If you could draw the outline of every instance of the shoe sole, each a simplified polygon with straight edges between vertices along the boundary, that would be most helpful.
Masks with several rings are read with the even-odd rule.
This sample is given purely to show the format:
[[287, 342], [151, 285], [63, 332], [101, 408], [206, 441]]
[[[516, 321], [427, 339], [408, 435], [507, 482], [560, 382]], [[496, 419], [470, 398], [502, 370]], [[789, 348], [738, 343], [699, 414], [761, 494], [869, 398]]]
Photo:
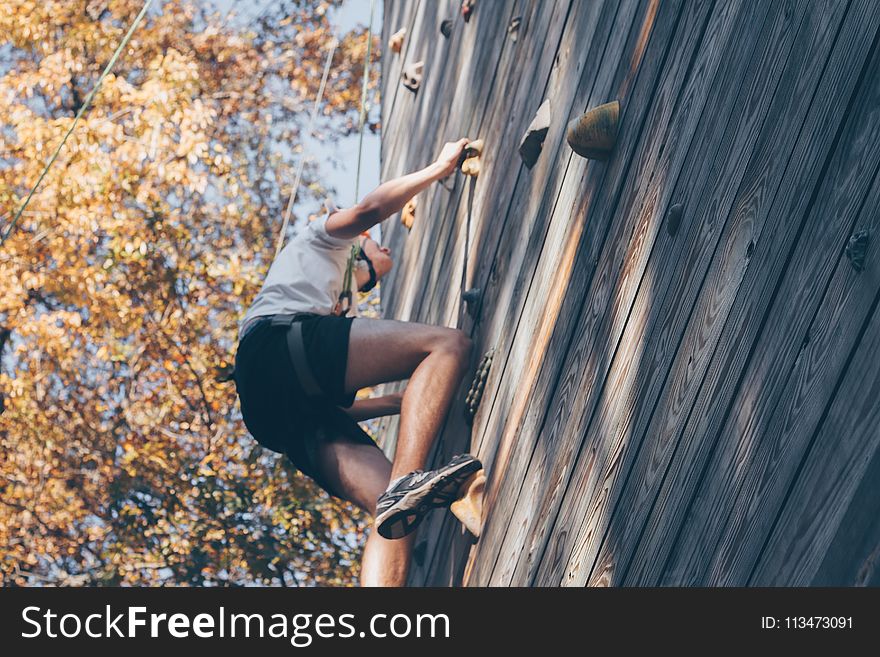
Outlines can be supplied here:
[[441, 508], [449, 505], [466, 478], [481, 469], [482, 465], [479, 460], [473, 459], [464, 462], [446, 471], [437, 478], [425, 482], [417, 488], [407, 492], [394, 506], [376, 518], [377, 532], [386, 539], [396, 539], [404, 537], [416, 529], [428, 511], [434, 508]]

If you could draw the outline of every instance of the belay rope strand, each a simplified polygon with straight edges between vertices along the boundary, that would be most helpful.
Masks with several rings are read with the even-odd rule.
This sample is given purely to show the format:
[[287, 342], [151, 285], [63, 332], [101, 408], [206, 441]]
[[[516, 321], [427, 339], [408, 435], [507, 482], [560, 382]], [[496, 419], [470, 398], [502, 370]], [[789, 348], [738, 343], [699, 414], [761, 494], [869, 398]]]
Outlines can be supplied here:
[[[354, 205], [358, 202], [364, 131], [366, 116], [366, 99], [368, 88], [372, 38], [372, 25], [374, 13], [375, 0], [371, 0], [370, 18], [367, 35], [367, 48], [364, 65], [363, 80], [360, 103], [358, 156], [356, 174], [354, 198]], [[348, 313], [352, 303], [351, 283], [355, 263], [359, 250], [359, 245], [353, 245], [348, 259], [342, 287], [333, 313], [340, 316]]]
[[154, 0], [146, 0], [145, 4], [133, 22], [125, 36], [116, 49], [110, 60], [91, 91], [86, 98], [76, 115], [74, 120], [53, 154], [45, 166], [37, 181], [16, 213], [8, 228], [0, 240], [0, 247], [4, 244], [14, 229], [18, 221], [46, 175], [57, 158], [60, 152], [81, 118], [89, 108], [90, 104], [107, 75], [108, 75], [145, 15]]
[[460, 302], [458, 322], [458, 328], [462, 327], [464, 313], [466, 301], [465, 298], [467, 290], [467, 268], [469, 257], [471, 225], [475, 184], [476, 182], [476, 177], [471, 177], [468, 186], [468, 194], [466, 220], [466, 226], [465, 245], [461, 279], [460, 290]]
[[372, 31], [372, 25], [374, 13], [375, 0], [371, 0], [370, 19], [368, 27], [367, 48], [365, 59], [361, 97], [360, 115], [359, 122], [359, 136], [358, 155], [355, 186], [354, 203], [358, 203], [359, 185], [362, 156], [363, 138], [366, 116], [366, 98], [368, 90], [369, 72], [371, 57]]

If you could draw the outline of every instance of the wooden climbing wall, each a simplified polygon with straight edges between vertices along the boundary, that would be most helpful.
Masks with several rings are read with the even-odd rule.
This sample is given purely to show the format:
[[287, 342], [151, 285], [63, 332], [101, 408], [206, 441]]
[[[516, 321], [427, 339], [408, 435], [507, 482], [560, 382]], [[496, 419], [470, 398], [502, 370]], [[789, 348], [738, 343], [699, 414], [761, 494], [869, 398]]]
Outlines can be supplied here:
[[[416, 585], [880, 585], [880, 175], [880, 5], [873, 0], [754, 2], [750, 0], [478, 0], [469, 23], [462, 20], [457, 0], [385, 0], [383, 39], [406, 27], [402, 52], [384, 54], [382, 82], [382, 180], [428, 165], [444, 141], [466, 136], [485, 139], [482, 173], [472, 190], [460, 175], [452, 190], [436, 185], [421, 194], [411, 233], [393, 216], [383, 228], [398, 265], [381, 292], [386, 317], [456, 326], [467, 211], [472, 206], [468, 286], [483, 290], [480, 314], [462, 321], [476, 345], [475, 361], [491, 347], [497, 351], [472, 428], [462, 414], [466, 382], [434, 451], [435, 464], [462, 450], [479, 455], [489, 475], [481, 540], [474, 544], [450, 514], [435, 512], [419, 532], [410, 582]], [[617, 98], [622, 103], [617, 148], [607, 163], [581, 159], [565, 143], [565, 123], [588, 108]], [[536, 110], [550, 97], [552, 120], [541, 155], [531, 170], [523, 166], [516, 149]], [[863, 271], [857, 271], [845, 250], [850, 236], [863, 229], [870, 235]], [[402, 66], [424, 60], [423, 85], [415, 95], [399, 84]], [[439, 33], [443, 19], [454, 21], [448, 40]], [[670, 221], [669, 209], [681, 205], [680, 221]], [[507, 29], [515, 16], [521, 21], [514, 36]], [[383, 426], [392, 444], [396, 423]]]

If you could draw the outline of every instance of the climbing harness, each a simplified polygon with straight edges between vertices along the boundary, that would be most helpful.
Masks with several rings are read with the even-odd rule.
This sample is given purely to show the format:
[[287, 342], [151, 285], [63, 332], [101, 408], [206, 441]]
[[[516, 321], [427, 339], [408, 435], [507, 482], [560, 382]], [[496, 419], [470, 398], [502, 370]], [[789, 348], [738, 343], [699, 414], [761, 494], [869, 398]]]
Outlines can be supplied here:
[[354, 265], [360, 249], [359, 245], [352, 245], [343, 278], [342, 288], [339, 294], [337, 302], [332, 310], [332, 314], [338, 316], [346, 316], [352, 305], [352, 296], [351, 287]]
[[154, 0], [146, 0], [145, 4], [133, 22], [125, 36], [116, 49], [110, 60], [91, 91], [86, 98], [76, 115], [71, 125], [51, 157], [45, 166], [37, 181], [16, 213], [6, 231], [0, 239], [0, 247], [4, 244], [14, 229], [18, 221], [46, 175], [81, 118], [89, 108], [93, 99], [104, 80], [110, 72]]
[[319, 397], [324, 395], [307, 359], [302, 330], [303, 314], [279, 314], [272, 317], [271, 326], [288, 326], [286, 334], [289, 356], [297, 379], [308, 397]]

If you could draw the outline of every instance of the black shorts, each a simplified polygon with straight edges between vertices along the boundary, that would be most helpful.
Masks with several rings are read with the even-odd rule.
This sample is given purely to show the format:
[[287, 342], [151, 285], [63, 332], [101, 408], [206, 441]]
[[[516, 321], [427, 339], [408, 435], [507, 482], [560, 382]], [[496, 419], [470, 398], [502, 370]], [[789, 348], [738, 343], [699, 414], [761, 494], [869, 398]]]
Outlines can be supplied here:
[[296, 468], [331, 494], [342, 498], [323, 478], [317, 465], [317, 448], [322, 442], [345, 441], [377, 446], [371, 437], [339, 407], [350, 407], [355, 395], [345, 393], [344, 384], [352, 318], [306, 314], [301, 321], [306, 357], [324, 395], [320, 397], [307, 397], [298, 381], [289, 355], [286, 336], [287, 326], [272, 326], [270, 318], [262, 318], [250, 328], [239, 343], [235, 359], [234, 377], [245, 424], [252, 436], [264, 447], [287, 455]]

